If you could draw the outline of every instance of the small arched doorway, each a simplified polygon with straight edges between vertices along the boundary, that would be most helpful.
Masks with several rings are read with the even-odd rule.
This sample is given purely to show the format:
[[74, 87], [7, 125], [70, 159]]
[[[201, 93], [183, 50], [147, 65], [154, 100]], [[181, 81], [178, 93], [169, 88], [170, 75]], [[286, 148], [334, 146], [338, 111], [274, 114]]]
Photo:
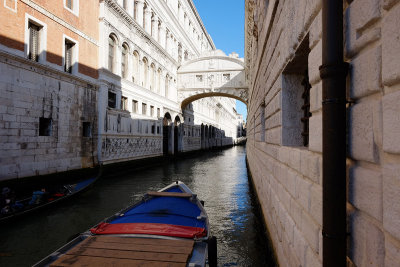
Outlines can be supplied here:
[[172, 121], [171, 116], [168, 112], [166, 113], [165, 114], [163, 120], [163, 153], [164, 155], [168, 155], [169, 139], [169, 126]]
[[177, 155], [179, 151], [179, 126], [181, 122], [179, 116], [176, 116], [174, 122], [174, 155]]

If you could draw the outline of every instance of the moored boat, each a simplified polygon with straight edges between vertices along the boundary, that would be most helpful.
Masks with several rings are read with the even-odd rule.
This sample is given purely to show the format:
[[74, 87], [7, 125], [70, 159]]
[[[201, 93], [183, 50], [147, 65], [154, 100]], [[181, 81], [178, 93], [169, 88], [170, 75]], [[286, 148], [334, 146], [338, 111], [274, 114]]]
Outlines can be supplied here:
[[148, 192], [141, 201], [119, 212], [96, 225], [39, 262], [34, 266], [110, 266], [185, 266], [189, 267], [206, 266], [207, 258], [210, 267], [217, 266], [217, 256], [216, 239], [210, 236], [208, 216], [202, 204], [194, 193], [183, 182], [176, 182], [156, 192]]
[[100, 174], [95, 177], [85, 179], [72, 183], [57, 185], [52, 185], [50, 189], [45, 186], [42, 186], [41, 189], [33, 192], [32, 196], [27, 197], [20, 199], [15, 200], [12, 204], [9, 209], [6, 213], [2, 212], [0, 215], [0, 223], [8, 222], [12, 220], [34, 212], [43, 209], [70, 198], [75, 195], [76, 195], [90, 187], [95, 181], [99, 178]]

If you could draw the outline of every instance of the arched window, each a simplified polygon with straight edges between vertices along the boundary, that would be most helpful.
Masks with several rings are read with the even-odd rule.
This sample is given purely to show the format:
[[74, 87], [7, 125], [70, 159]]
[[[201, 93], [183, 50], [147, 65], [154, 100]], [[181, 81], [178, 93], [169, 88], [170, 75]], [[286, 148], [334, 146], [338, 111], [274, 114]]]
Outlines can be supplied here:
[[121, 66], [121, 77], [125, 79], [128, 73], [128, 47], [126, 43], [125, 42], [122, 46]]
[[147, 58], [144, 57], [143, 60], [143, 69], [142, 82], [142, 86], [146, 88], [148, 87], [148, 62]]
[[133, 66], [132, 77], [132, 81], [137, 84], [139, 84], [139, 55], [137, 51], [134, 51], [133, 54]]
[[186, 50], [184, 53], [184, 59], [186, 62], [189, 58], [188, 57], [188, 53]]
[[115, 54], [116, 44], [116, 40], [115, 36], [111, 35], [109, 35], [108, 42], [109, 43], [108, 48], [108, 68], [111, 72], [113, 71], [114, 63]]
[[155, 84], [156, 73], [156, 69], [154, 64], [151, 64], [150, 71], [150, 90], [155, 91], [155, 86], [156, 82]]
[[157, 83], [156, 88], [157, 86], [156, 92], [159, 93], [160, 93], [161, 87], [161, 74], [162, 72], [160, 68], [159, 68], [157, 72]]
[[167, 73], [165, 80], [165, 97], [169, 98], [168, 97], [169, 91], [169, 80], [170, 78], [168, 74]]

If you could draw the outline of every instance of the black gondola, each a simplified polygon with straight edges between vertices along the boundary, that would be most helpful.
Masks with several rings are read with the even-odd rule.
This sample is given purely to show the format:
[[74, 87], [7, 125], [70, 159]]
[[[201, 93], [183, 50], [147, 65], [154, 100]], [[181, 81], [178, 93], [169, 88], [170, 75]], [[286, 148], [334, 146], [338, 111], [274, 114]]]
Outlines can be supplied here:
[[43, 198], [36, 201], [33, 196], [24, 198], [19, 200], [17, 199], [11, 206], [10, 210], [6, 213], [0, 214], [0, 223], [7, 222], [19, 217], [48, 207], [65, 200], [87, 189], [100, 177], [100, 172], [97, 176], [82, 180], [69, 184], [63, 184], [56, 186], [53, 185], [51, 191], [45, 193]]

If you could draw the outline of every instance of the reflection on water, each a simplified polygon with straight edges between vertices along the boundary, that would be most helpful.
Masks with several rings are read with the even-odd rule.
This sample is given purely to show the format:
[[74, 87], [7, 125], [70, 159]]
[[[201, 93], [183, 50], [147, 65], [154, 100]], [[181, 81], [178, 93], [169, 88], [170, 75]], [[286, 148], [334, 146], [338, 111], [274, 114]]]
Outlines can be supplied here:
[[88, 191], [69, 201], [58, 206], [56, 210], [46, 210], [24, 218], [23, 220], [0, 228], [0, 266], [30, 266], [65, 243], [70, 236], [86, 230], [98, 222], [140, 199], [145, 192], [159, 189], [177, 180], [184, 181], [205, 203], [205, 207], [209, 216], [212, 234], [216, 236], [218, 241], [218, 256], [219, 266], [275, 266], [272, 260], [270, 249], [265, 238], [261, 222], [254, 214], [257, 213], [253, 193], [249, 187], [245, 162], [245, 149], [241, 147], [235, 147], [224, 151], [207, 153], [196, 157], [188, 158], [143, 170], [131, 170], [122, 176], [116, 177], [103, 177]]

